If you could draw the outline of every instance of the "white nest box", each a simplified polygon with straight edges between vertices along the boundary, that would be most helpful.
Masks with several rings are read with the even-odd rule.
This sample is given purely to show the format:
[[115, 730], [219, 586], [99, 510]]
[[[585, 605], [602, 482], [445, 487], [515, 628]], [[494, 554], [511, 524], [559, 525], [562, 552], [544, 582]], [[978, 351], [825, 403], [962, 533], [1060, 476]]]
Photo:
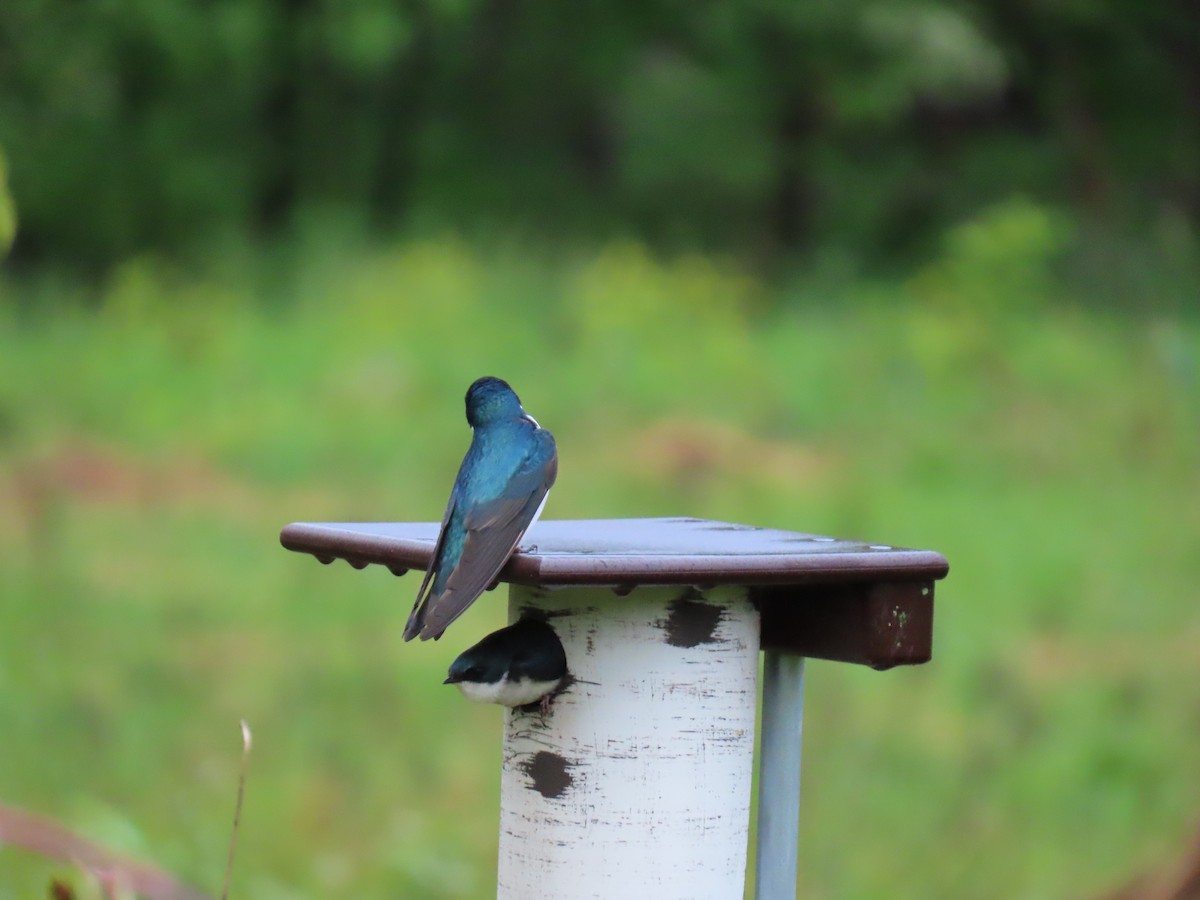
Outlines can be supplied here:
[[[609, 898], [613, 900], [730, 900], [745, 895], [760, 651], [764, 652], [755, 896], [762, 900], [795, 897], [803, 667], [806, 656], [887, 668], [930, 659], [934, 581], [947, 575], [947, 561], [937, 553], [696, 519], [539, 521], [500, 575], [510, 584], [509, 619], [532, 613], [549, 621], [566, 649], [570, 676], [549, 713], [509, 710], [503, 748], [498, 896], [502, 900]], [[439, 523], [296, 523], [283, 529], [282, 544], [328, 562], [341, 557], [356, 567], [381, 563], [396, 573], [429, 566]]]

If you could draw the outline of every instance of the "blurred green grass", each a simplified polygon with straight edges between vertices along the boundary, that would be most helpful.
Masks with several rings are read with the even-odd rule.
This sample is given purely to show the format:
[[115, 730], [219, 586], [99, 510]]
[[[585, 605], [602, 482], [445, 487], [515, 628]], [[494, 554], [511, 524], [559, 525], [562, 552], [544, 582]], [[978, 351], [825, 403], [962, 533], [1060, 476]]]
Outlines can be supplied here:
[[[49, 280], [0, 282], [0, 608], [0, 799], [40, 811], [210, 888], [219, 882], [235, 792], [241, 716], [256, 733], [234, 897], [486, 897], [493, 892], [501, 712], [468, 705], [439, 682], [456, 650], [503, 621], [503, 598], [489, 594], [442, 643], [403, 646], [398, 635], [417, 580], [317, 563], [278, 548], [277, 529], [290, 520], [437, 519], [468, 437], [460, 397], [475, 376], [501, 374], [559, 439], [561, 474], [546, 515], [559, 518], [685, 514], [939, 549], [952, 561], [951, 577], [939, 587], [934, 663], [884, 674], [814, 662], [809, 683], [801, 855], [802, 897], [1057, 897], [1093, 894], [1173, 855], [1200, 815], [1200, 383], [1200, 326], [1182, 312], [1142, 321], [1094, 310], [1067, 290], [1053, 269], [1054, 222], [1023, 206], [1004, 208], [947, 244], [944, 256], [906, 282], [764, 285], [725, 261], [692, 255], [663, 260], [630, 243], [545, 260], [515, 247], [484, 248], [450, 236], [359, 251], [303, 246], [276, 270], [235, 263], [184, 272], [153, 258], [131, 260], [97, 291]], [[0, 898], [38, 896], [53, 867], [0, 847]]]

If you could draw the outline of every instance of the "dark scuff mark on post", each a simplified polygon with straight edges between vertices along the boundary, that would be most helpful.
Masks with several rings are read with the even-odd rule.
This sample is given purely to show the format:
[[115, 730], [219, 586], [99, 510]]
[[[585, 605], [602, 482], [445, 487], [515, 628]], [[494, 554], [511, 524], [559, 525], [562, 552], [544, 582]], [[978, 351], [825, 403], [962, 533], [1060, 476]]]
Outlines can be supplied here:
[[530, 758], [521, 763], [521, 769], [531, 780], [530, 788], [537, 791], [544, 797], [550, 799], [560, 799], [572, 785], [573, 779], [569, 772], [573, 766], [564, 757], [549, 751], [539, 751]]
[[[527, 603], [521, 605], [518, 611], [517, 620], [532, 619], [553, 626], [553, 620], [577, 615], [579, 611], [570, 609], [551, 609]], [[591, 608], [583, 610], [583, 612], [591, 612]]]
[[716, 631], [725, 614], [721, 607], [705, 602], [702, 594], [690, 588], [669, 604], [668, 608], [669, 614], [666, 620], [659, 620], [657, 624], [666, 632], [667, 644], [681, 648], [692, 648], [701, 644], [717, 642]]
[[549, 611], [531, 604], [522, 604], [518, 612], [517, 621], [528, 619], [539, 621], [548, 624], [550, 619], [555, 616], [562, 614]]

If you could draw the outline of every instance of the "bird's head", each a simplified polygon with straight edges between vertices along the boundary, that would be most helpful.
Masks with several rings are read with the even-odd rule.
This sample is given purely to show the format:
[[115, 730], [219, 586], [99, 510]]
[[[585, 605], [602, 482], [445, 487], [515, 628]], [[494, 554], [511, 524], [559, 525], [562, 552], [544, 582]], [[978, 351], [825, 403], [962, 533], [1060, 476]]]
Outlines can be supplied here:
[[501, 379], [488, 376], [476, 380], [468, 389], [465, 399], [467, 421], [473, 428], [503, 419], [521, 416], [523, 411], [519, 398], [509, 385]]
[[503, 679], [508, 670], [510, 658], [474, 647], [460, 655], [451, 665], [444, 684], [497, 684]]

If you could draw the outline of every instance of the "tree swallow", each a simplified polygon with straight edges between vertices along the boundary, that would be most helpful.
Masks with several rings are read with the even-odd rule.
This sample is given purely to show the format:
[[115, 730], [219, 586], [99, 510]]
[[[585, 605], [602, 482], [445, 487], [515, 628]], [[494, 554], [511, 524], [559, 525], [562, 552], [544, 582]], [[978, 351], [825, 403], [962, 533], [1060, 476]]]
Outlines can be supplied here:
[[421, 585], [403, 635], [406, 641], [419, 635], [422, 640], [435, 639], [493, 582], [524, 534], [540, 514], [557, 472], [557, 455], [554, 437], [525, 412], [518, 397], [505, 381], [486, 376], [472, 383], [465, 398], [467, 420], [473, 429], [473, 439], [462, 462], [444, 516], [429, 569]]
[[567, 673], [567, 663], [563, 646], [553, 629], [547, 623], [534, 619], [522, 619], [516, 623], [492, 633], [460, 655], [451, 665], [444, 684], [457, 684], [464, 695], [473, 701], [497, 703], [509, 707], [518, 707], [541, 701], [543, 714], [547, 711], [550, 696], [562, 683]]

